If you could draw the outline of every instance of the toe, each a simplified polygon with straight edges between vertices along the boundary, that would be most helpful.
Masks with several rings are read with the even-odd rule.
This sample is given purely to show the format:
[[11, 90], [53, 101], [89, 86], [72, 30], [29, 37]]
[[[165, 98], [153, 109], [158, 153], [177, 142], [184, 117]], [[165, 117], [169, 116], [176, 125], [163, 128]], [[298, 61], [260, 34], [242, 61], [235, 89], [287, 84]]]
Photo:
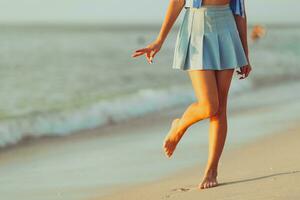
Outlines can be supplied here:
[[171, 151], [168, 149], [166, 153], [169, 157], [171, 155]]
[[198, 187], [199, 189], [203, 189], [204, 187], [203, 182], [199, 184]]
[[203, 189], [203, 184], [201, 182], [198, 186], [199, 189]]
[[201, 186], [201, 189], [205, 189], [205, 184], [204, 182]]
[[167, 147], [168, 147], [170, 143], [168, 139], [167, 138], [164, 142], [164, 146]]
[[168, 149], [165, 153], [166, 156], [169, 156], [169, 152]]
[[210, 188], [212, 183], [213, 182], [208, 182], [208, 188]]
[[167, 146], [169, 142], [168, 139], [165, 139], [163, 143], [164, 146]]
[[207, 188], [207, 180], [205, 179], [203, 179], [201, 185], [201, 189], [203, 189]]
[[207, 188], [211, 187], [208, 185], [210, 184], [207, 180], [206, 187]]
[[213, 187], [217, 186], [217, 181], [213, 181], [212, 186]]
[[168, 142], [166, 140], [163, 144], [163, 147], [166, 148], [168, 147]]
[[206, 184], [206, 188], [209, 188], [210, 186], [208, 181]]

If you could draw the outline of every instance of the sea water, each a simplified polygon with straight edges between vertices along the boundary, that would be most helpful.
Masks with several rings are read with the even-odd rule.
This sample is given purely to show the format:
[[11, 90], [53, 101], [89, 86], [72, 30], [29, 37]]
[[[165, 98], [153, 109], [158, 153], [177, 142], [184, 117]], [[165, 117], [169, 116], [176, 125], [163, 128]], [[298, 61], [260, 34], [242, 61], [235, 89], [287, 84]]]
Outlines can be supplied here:
[[[154, 64], [148, 64], [144, 55], [133, 59], [131, 55], [136, 49], [143, 48], [155, 39], [159, 31], [159, 26], [150, 27], [145, 30], [137, 25], [132, 27], [122, 26], [118, 27], [86, 26], [48, 26], [2, 26], [0, 34], [0, 72], [1, 76], [0, 93], [0, 147], [17, 143], [25, 137], [34, 137], [47, 135], [60, 136], [70, 134], [80, 130], [98, 127], [111, 123], [118, 123], [125, 119], [142, 116], [148, 113], [157, 111], [170, 107], [189, 103], [195, 100], [191, 84], [186, 72], [172, 69], [171, 66], [178, 27], [172, 29], [161, 49], [154, 59]], [[248, 78], [240, 81], [235, 74], [230, 91], [233, 96], [255, 88], [292, 80], [299, 80], [300, 28], [286, 27], [267, 27], [267, 35], [256, 43], [249, 40], [250, 56], [253, 70]]]

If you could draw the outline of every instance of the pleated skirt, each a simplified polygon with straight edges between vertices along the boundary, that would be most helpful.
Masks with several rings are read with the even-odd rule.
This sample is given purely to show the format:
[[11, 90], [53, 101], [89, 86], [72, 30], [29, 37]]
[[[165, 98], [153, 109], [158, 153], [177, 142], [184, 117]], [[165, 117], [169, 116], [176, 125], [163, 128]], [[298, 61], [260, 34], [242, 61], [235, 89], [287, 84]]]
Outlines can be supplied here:
[[177, 35], [175, 46], [172, 68], [175, 69], [187, 70], [202, 69], [217, 70], [230, 69], [244, 66], [248, 64], [233, 14], [228, 3], [225, 5], [205, 5], [199, 8], [185, 7], [185, 13]]

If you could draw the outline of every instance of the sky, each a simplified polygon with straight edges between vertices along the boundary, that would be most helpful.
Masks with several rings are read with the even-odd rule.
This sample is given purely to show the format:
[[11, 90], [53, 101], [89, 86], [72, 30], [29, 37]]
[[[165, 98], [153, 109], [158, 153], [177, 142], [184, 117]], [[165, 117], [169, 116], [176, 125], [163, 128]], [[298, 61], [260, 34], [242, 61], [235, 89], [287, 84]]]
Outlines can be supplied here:
[[[56, 23], [62, 23], [66, 22], [75, 23], [152, 23], [161, 23], [164, 18], [166, 10], [170, 0], [92, 0], [0, 0], [0, 23], [28, 23], [36, 22], [41, 23], [45, 22]], [[300, 0], [245, 0], [246, 4], [247, 14], [249, 23], [298, 23], [300, 18], [300, 14], [299, 10], [300, 6]], [[179, 17], [182, 17], [182, 12]], [[178, 23], [179, 19], [175, 22]]]

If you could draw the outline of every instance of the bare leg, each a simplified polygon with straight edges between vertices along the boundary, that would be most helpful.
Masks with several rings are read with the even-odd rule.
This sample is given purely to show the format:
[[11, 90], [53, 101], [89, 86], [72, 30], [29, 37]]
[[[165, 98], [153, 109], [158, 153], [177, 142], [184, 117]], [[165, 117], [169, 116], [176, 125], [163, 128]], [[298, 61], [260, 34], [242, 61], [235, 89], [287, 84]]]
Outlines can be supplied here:
[[226, 114], [228, 93], [234, 70], [232, 68], [227, 70], [216, 71], [216, 75], [218, 88], [219, 106], [219, 109], [215, 116], [210, 117], [209, 138], [209, 152], [207, 165], [202, 182], [199, 186], [202, 189], [216, 186], [218, 184], [217, 179], [217, 170], [220, 157], [224, 146], [227, 133], [227, 118]]
[[181, 138], [189, 126], [203, 119], [213, 116], [218, 110], [218, 93], [216, 77], [214, 70], [192, 70], [188, 72], [197, 98], [197, 102], [192, 103], [186, 110], [183, 114], [181, 118], [177, 118], [172, 121], [171, 127], [164, 141], [163, 147], [167, 156], [170, 157], [172, 154]]

